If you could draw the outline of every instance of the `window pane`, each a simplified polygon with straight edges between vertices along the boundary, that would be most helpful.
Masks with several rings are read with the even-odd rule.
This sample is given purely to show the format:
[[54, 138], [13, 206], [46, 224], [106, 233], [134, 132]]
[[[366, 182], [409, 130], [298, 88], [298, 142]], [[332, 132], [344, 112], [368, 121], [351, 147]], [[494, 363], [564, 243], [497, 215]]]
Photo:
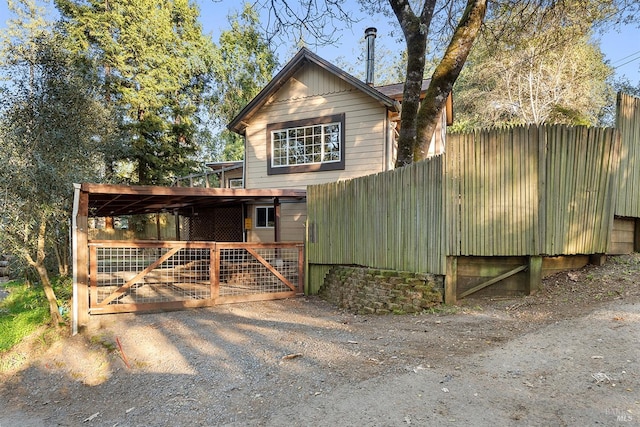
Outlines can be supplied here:
[[270, 228], [275, 227], [275, 211], [273, 207], [268, 207], [256, 207], [255, 212], [256, 212], [255, 221], [255, 228]]
[[267, 216], [266, 208], [259, 207], [257, 208], [256, 209], [256, 227], [266, 227], [267, 221], [266, 215]]
[[275, 212], [274, 208], [266, 208], [267, 212], [268, 221], [267, 222], [267, 227], [275, 227]]

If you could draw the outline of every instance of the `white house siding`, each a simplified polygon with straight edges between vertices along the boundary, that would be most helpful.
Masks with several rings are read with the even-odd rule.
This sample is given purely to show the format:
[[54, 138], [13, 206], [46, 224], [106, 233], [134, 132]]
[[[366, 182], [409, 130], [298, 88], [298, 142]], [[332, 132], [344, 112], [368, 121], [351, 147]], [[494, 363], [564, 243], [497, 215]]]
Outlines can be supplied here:
[[[245, 188], [304, 188], [308, 185], [324, 183], [366, 175], [386, 170], [386, 109], [376, 101], [335, 76], [314, 65], [308, 65], [295, 74], [252, 118], [246, 131], [246, 163]], [[267, 135], [266, 128], [268, 124], [326, 116], [345, 113], [345, 169], [341, 170], [271, 175], [267, 175]]]

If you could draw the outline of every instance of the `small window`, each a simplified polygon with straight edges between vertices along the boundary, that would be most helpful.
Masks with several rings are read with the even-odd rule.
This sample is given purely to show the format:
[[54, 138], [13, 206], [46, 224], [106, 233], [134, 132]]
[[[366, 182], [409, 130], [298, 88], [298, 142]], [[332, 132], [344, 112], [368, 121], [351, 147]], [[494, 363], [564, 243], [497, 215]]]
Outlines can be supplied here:
[[260, 206], [256, 207], [256, 211], [255, 228], [273, 228], [275, 225], [275, 211], [274, 207]]
[[243, 187], [243, 179], [241, 178], [232, 178], [234, 179], [229, 179], [229, 188], [242, 189]]

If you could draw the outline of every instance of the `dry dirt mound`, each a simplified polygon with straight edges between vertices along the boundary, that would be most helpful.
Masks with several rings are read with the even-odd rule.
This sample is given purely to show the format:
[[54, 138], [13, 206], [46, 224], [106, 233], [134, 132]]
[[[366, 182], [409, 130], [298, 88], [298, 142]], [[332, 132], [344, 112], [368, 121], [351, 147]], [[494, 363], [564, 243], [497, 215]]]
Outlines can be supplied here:
[[12, 360], [13, 371], [2, 374], [0, 389], [0, 426], [17, 425], [175, 426], [222, 425], [438, 425], [451, 423], [466, 425], [567, 425], [637, 423], [640, 417], [640, 255], [612, 258], [604, 267], [593, 267], [548, 278], [538, 295], [521, 298], [490, 300], [465, 300], [459, 308], [417, 315], [362, 316], [343, 312], [317, 298], [241, 304], [178, 312], [137, 315], [95, 316], [86, 335], [63, 338], [32, 358], [29, 352], [41, 342], [3, 356], [5, 366]]

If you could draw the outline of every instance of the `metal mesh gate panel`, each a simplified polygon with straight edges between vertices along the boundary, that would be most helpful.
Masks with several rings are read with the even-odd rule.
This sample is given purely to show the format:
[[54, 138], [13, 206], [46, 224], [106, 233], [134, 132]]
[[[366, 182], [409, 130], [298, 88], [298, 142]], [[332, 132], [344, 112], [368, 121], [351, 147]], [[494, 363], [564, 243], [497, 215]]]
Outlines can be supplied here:
[[[171, 248], [122, 248], [96, 247], [97, 278], [94, 295], [96, 304], [152, 303], [170, 301], [181, 301], [193, 299], [206, 299], [211, 298], [209, 270], [209, 249], [199, 249], [183, 248], [168, 257]], [[168, 258], [152, 269], [148, 268], [164, 258]], [[111, 298], [114, 294], [118, 294], [115, 298]]]
[[288, 243], [263, 243], [161, 242], [94, 241], [89, 243], [89, 305], [91, 313], [105, 313], [214, 305], [218, 302], [233, 302], [290, 297], [301, 292], [302, 244]]

